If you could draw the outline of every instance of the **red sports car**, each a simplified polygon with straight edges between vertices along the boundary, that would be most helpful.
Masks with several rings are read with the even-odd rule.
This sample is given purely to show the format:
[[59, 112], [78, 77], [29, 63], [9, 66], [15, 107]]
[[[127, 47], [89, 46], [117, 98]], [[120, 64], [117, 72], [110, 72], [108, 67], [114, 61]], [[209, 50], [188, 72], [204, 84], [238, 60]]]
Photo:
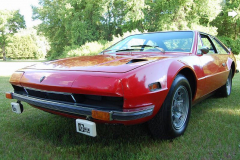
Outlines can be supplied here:
[[187, 127], [189, 120], [192, 106], [217, 91], [219, 95], [226, 97], [230, 95], [232, 84], [232, 79], [236, 71], [236, 61], [234, 56], [228, 48], [215, 37], [208, 34], [196, 31], [171, 31], [167, 32], [159, 32], [139, 34], [130, 36], [115, 44], [98, 55], [69, 58], [46, 62], [21, 69], [15, 72], [10, 79], [14, 92], [6, 93], [6, 97], [10, 99], [16, 99], [17, 103], [11, 102], [13, 112], [20, 113], [23, 111], [22, 101], [44, 111], [76, 119], [76, 126], [77, 132], [92, 136], [97, 136], [96, 123], [106, 123], [130, 125], [147, 122], [150, 130], [154, 137], [165, 139], [171, 139], [183, 134]]

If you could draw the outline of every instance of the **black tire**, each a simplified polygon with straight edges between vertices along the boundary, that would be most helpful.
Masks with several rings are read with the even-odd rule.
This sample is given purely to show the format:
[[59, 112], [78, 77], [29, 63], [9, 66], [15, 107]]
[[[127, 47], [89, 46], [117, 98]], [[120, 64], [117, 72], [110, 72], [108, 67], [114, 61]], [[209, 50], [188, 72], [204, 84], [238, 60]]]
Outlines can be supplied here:
[[229, 73], [227, 80], [225, 84], [226, 85], [224, 85], [218, 90], [217, 94], [221, 97], [227, 97], [231, 94], [232, 84], [232, 70], [230, 70]]
[[[168, 94], [161, 108], [154, 118], [149, 121], [148, 122], [148, 126], [150, 131], [154, 138], [168, 139], [172, 139], [179, 136], [183, 135], [187, 127], [189, 120], [191, 112], [191, 104], [192, 98], [191, 89], [188, 81], [183, 75], [179, 74], [175, 78], [170, 89]], [[174, 123], [178, 121], [180, 123], [179, 125], [176, 123]]]

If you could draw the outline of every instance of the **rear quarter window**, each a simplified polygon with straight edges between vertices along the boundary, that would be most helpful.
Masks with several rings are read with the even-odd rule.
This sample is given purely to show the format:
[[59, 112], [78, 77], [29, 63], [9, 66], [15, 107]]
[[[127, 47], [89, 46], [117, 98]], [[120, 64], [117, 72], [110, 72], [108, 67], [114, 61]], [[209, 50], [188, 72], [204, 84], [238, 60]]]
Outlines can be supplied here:
[[213, 38], [212, 39], [212, 40], [217, 50], [218, 54], [228, 54], [228, 52], [218, 41]]

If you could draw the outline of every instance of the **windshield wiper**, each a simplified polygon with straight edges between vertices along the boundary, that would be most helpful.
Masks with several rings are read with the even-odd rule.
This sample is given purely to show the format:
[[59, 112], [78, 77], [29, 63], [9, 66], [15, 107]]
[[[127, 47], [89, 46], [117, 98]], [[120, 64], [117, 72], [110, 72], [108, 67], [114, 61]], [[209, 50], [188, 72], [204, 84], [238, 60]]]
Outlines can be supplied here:
[[145, 45], [133, 45], [130, 47], [153, 47], [154, 48], [159, 46], [157, 46]]
[[155, 48], [159, 50], [164, 53], [165, 53], [165, 50], [162, 48], [161, 48], [158, 46], [144, 45], [134, 45], [130, 47], [142, 47], [141, 50], [142, 50], [146, 47], [150, 47]]
[[142, 47], [140, 48], [130, 48], [117, 50], [116, 52], [125, 51], [132, 51], [136, 50], [143, 51], [144, 48], [146, 47], [150, 47], [155, 48], [164, 53], [166, 51], [164, 49], [157, 46], [145, 45], [133, 45], [130, 47]]
[[128, 51], [141, 50], [139, 49], [138, 49], [134, 48], [136, 49], [132, 48], [128, 48], [126, 49], [122, 49], [115, 51], [117, 52], [124, 51]]

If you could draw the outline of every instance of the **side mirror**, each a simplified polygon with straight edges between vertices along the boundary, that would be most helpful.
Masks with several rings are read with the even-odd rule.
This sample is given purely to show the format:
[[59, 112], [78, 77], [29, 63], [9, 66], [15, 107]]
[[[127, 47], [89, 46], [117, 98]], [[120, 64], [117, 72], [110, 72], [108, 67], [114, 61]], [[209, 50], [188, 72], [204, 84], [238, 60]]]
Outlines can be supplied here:
[[207, 54], [209, 52], [209, 48], [207, 46], [203, 46], [200, 50], [201, 50], [202, 54]]

